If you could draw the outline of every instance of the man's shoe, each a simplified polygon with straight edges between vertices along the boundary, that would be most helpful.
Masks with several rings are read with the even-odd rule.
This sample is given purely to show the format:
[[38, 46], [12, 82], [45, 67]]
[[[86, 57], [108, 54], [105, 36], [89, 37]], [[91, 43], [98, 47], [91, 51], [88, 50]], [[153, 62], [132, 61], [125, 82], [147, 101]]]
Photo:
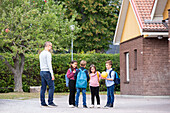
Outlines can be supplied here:
[[74, 105], [69, 105], [69, 108], [74, 108]]
[[48, 107], [56, 107], [58, 106], [53, 103], [48, 105], [50, 106]]
[[83, 105], [83, 108], [88, 108], [87, 105]]
[[48, 107], [48, 105], [47, 104], [43, 104], [43, 106], [41, 103], [41, 107]]
[[94, 107], [93, 103], [91, 106], [90, 104], [90, 108], [94, 108]]

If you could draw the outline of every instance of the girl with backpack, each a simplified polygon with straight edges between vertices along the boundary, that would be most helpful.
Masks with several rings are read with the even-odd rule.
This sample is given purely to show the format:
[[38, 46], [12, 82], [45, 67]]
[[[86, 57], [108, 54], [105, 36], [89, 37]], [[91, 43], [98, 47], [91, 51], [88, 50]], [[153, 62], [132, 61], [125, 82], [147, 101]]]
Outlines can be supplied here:
[[67, 76], [69, 80], [69, 86], [68, 84], [70, 92], [69, 93], [69, 107], [73, 108], [75, 105], [75, 100], [76, 86], [76, 80], [74, 78], [74, 74], [76, 73], [77, 65], [77, 61], [73, 60], [71, 63], [71, 65], [67, 72]]
[[90, 108], [94, 108], [94, 99], [96, 95], [97, 104], [97, 108], [100, 108], [100, 104], [99, 89], [99, 82], [101, 78], [101, 76], [100, 72], [96, 71], [96, 66], [92, 64], [90, 67], [89, 71], [90, 75], [89, 73], [90, 79], [89, 83], [91, 94], [91, 104]]

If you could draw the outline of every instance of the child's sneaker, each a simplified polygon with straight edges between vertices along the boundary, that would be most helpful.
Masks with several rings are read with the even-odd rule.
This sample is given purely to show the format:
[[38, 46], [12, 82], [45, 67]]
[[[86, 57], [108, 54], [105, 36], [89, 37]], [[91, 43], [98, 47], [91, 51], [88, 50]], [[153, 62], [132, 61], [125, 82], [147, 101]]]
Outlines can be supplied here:
[[69, 105], [69, 108], [74, 108], [74, 106], [73, 105]]
[[109, 105], [105, 105], [104, 108], [107, 109], [109, 108]]
[[83, 105], [83, 108], [89, 108], [85, 105]]
[[100, 108], [100, 105], [97, 105], [97, 108]]
[[113, 104], [110, 104], [109, 107], [113, 107]]
[[94, 107], [93, 103], [91, 106], [90, 104], [90, 108], [94, 108]]
[[78, 108], [78, 105], [73, 106], [77, 108]]

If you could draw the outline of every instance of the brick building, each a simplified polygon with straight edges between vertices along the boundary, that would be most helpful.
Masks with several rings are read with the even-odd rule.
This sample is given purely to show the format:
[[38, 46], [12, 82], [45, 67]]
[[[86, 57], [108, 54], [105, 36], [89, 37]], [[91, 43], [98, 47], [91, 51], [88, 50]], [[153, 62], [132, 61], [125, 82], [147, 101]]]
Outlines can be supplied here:
[[123, 0], [118, 21], [114, 39], [113, 44], [120, 44], [120, 63], [121, 93], [123, 95], [151, 95], [155, 96], [170, 95], [170, 25], [170, 21], [167, 20], [170, 16], [170, 10], [168, 15], [168, 9], [170, 9], [170, 0]]

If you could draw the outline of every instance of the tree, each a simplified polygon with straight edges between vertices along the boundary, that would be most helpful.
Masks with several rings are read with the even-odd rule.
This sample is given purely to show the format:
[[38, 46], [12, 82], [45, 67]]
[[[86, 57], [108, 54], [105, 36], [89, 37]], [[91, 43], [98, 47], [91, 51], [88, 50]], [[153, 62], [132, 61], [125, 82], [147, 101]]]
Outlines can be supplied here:
[[[68, 20], [68, 19], [64, 17], [66, 10], [63, 6], [63, 4], [58, 4], [52, 0], [44, 0], [46, 1], [38, 0], [1, 0], [0, 3], [0, 44], [0, 48], [3, 53], [7, 53], [8, 52], [12, 54], [13, 63], [11, 64], [9, 63], [7, 59], [5, 59], [1, 54], [0, 58], [4, 63], [11, 70], [14, 75], [14, 79], [15, 85], [14, 91], [20, 92], [24, 91], [22, 89], [22, 75], [24, 68], [25, 53], [37, 53], [43, 46], [45, 41], [51, 41], [53, 44], [53, 49], [56, 50], [68, 50], [70, 47], [71, 38], [75, 38], [77, 37], [73, 36], [75, 33], [79, 32], [80, 29], [75, 21], [76, 14], [75, 11], [72, 17], [72, 18]], [[72, 25], [73, 23], [76, 27], [73, 33], [72, 34], [68, 26]]]
[[77, 11], [78, 15], [76, 16], [76, 20], [77, 20], [79, 25], [81, 26], [82, 30], [79, 34], [77, 39], [76, 39], [74, 43], [74, 47], [77, 51], [81, 51], [81, 50], [85, 51], [89, 51], [96, 50], [96, 52], [103, 52], [109, 48], [109, 44], [112, 42], [116, 26], [118, 17], [120, 2], [120, 0], [58, 0], [61, 1], [65, 1], [65, 5], [67, 6], [67, 11], [66, 16], [69, 18], [71, 18], [74, 11]]

